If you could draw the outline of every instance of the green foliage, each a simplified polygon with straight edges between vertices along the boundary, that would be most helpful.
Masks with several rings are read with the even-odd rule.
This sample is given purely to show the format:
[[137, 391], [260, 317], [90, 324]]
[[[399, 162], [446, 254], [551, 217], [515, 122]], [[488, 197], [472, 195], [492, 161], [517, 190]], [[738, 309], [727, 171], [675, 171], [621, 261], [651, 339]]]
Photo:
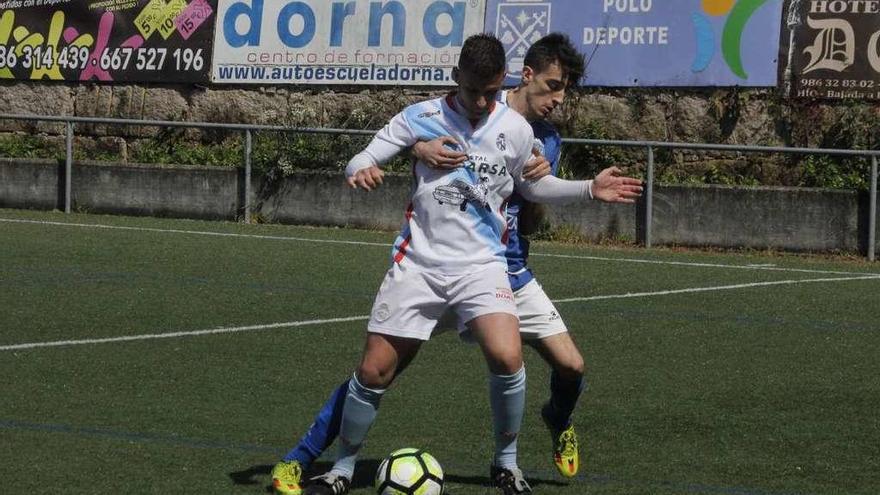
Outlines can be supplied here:
[[800, 163], [801, 176], [798, 185], [804, 187], [816, 187], [840, 189], [865, 189], [869, 188], [870, 164], [869, 159], [860, 159], [833, 157], [825, 155], [818, 155], [808, 157]]
[[[613, 165], [620, 165], [626, 162], [625, 154], [620, 148], [604, 146], [566, 145], [560, 161], [558, 176], [565, 178], [584, 178], [593, 177], [603, 169]], [[574, 122], [572, 130], [563, 135], [573, 135], [583, 139], [609, 139], [607, 131], [599, 121], [592, 120]]]
[[155, 137], [132, 145], [129, 160], [133, 162], [142, 163], [168, 164], [223, 167], [235, 167], [243, 164], [244, 158], [241, 134], [229, 133], [215, 141], [203, 142], [195, 142], [187, 138], [185, 129], [167, 128], [160, 131]]
[[[791, 120], [795, 123], [793, 138], [796, 146], [815, 146], [831, 149], [876, 150], [880, 144], [880, 114], [874, 106], [861, 102], [849, 100], [833, 107], [823, 107], [813, 103], [792, 106]], [[819, 187], [853, 189], [865, 189], [869, 186], [870, 164], [869, 159], [822, 155], [810, 155], [800, 160], [796, 165], [799, 172], [796, 185], [806, 187]]]
[[563, 224], [552, 226], [546, 220], [533, 235], [529, 236], [530, 240], [556, 242], [571, 244], [580, 244], [588, 241], [577, 226], [567, 224]]
[[254, 162], [255, 168], [273, 176], [286, 176], [300, 170], [323, 170], [338, 171], [344, 169], [345, 165], [351, 157], [365, 147], [369, 137], [363, 136], [288, 133], [272, 132], [272, 133], [256, 133], [254, 148]]
[[19, 134], [5, 134], [0, 136], [0, 156], [8, 158], [26, 158], [49, 159], [64, 159], [65, 155], [65, 151], [63, 143], [49, 141], [43, 136], [39, 136]]
[[719, 160], [715, 159], [685, 162], [677, 158], [658, 159], [655, 164], [655, 175], [659, 183], [694, 185], [707, 184], [753, 186], [760, 185], [762, 172], [761, 168], [762, 160], [754, 156], [730, 160]]

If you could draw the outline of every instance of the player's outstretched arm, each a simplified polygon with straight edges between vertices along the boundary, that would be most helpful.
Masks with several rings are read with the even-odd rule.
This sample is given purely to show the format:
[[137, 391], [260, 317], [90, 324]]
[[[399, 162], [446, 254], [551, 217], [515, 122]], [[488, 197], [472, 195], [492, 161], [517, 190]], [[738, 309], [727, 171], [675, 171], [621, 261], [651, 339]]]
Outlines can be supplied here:
[[641, 196], [643, 189], [642, 181], [634, 178], [623, 176], [621, 169], [614, 167], [610, 167], [601, 171], [595, 178], [592, 185], [592, 192], [593, 198], [606, 202], [615, 203], [634, 203], [637, 198]]

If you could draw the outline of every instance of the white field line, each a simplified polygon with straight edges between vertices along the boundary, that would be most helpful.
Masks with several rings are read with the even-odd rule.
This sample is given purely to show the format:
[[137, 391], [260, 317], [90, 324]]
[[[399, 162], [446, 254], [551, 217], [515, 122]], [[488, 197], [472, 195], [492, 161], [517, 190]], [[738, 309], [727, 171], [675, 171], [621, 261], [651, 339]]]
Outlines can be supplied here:
[[[298, 237], [227, 233], [219, 232], [120, 226], [101, 224], [89, 224], [13, 219], [0, 218], [0, 223], [14, 223], [102, 229], [163, 233], [183, 234], [235, 238], [244, 238], [318, 243], [381, 247], [390, 249], [391, 243], [304, 238]], [[639, 259], [635, 258], [616, 258], [580, 255], [569, 255], [542, 253], [530, 253], [530, 256], [583, 260], [649, 264], [694, 267], [749, 270], [836, 275], [860, 275], [864, 273], [858, 272], [798, 269], [756, 265], [733, 265]]]
[[[361, 321], [369, 320], [369, 316], [353, 316], [349, 317], [313, 320], [235, 327], [219, 328], [205, 330], [173, 332], [169, 333], [136, 335], [95, 339], [71, 340], [17, 344], [0, 346], [0, 351], [12, 351], [48, 347], [60, 347], [160, 339], [234, 333], [244, 332], [319, 325], [333, 323]], [[794, 285], [808, 283], [825, 283], [864, 280], [880, 280], [880, 275], [841, 278], [830, 278], [795, 280], [787, 280], [711, 287], [691, 288], [652, 292], [632, 293], [560, 299], [552, 300], [555, 304], [588, 301], [645, 297], [751, 288], [782, 285]]]
[[864, 273], [856, 272], [817, 270], [789, 268], [782, 268], [769, 265], [732, 265], [705, 263], [666, 261], [628, 258], [615, 258], [580, 255], [569, 255], [538, 253], [530, 253], [530, 256], [548, 257], [555, 258], [621, 262], [647, 264], [713, 268], [737, 269], [759, 271], [770, 271], [800, 273], [836, 275], [858, 275]]
[[359, 241], [332, 240], [279, 236], [228, 233], [205, 231], [195, 231], [172, 229], [164, 229], [140, 227], [117, 226], [102, 224], [88, 224], [12, 219], [8, 219], [0, 218], [0, 222], [60, 226], [88, 228], [132, 231], [183, 234], [237, 238], [247, 238], [269, 240], [278, 240], [304, 242], [375, 246], [391, 248], [391, 243], [375, 243]]
[[311, 320], [279, 323], [247, 326], [218, 328], [204, 330], [188, 331], [154, 334], [146, 334], [104, 338], [42, 342], [0, 346], [0, 351], [9, 351], [22, 350], [46, 347], [64, 347], [68, 346], [111, 343], [198, 336], [234, 333], [296, 327], [311, 326], [316, 325], [367, 320], [368, 316], [347, 317], [317, 320]]
[[681, 289], [651, 292], [632, 293], [613, 295], [604, 295], [585, 297], [570, 298], [554, 300], [553, 303], [562, 303], [632, 298], [671, 295], [693, 293], [719, 291], [783, 285], [793, 285], [811, 283], [826, 283], [865, 280], [880, 280], [880, 275], [868, 275], [866, 276], [791, 280], [784, 280], [709, 287]]

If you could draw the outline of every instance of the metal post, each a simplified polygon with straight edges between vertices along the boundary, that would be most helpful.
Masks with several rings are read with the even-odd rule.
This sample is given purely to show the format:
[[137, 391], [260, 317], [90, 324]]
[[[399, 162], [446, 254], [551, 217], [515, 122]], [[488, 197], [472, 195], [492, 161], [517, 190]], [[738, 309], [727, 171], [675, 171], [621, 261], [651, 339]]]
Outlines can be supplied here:
[[65, 162], [64, 197], [64, 201], [65, 205], [64, 210], [66, 214], [71, 214], [72, 194], [72, 174], [73, 152], [74, 122], [67, 122], [66, 129], [66, 158]]
[[653, 211], [653, 196], [654, 174], [654, 151], [652, 146], [648, 146], [647, 149], [648, 152], [646, 196], [645, 215], [645, 247], [648, 248], [652, 247], [652, 233]]
[[875, 155], [872, 156], [871, 175], [870, 207], [869, 216], [868, 252], [868, 261], [875, 261], [876, 241], [877, 209], [878, 181], [878, 157]]
[[252, 166], [251, 162], [252, 148], [252, 133], [249, 129], [245, 131], [245, 146], [244, 195], [244, 223], [249, 224], [251, 223], [251, 184]]

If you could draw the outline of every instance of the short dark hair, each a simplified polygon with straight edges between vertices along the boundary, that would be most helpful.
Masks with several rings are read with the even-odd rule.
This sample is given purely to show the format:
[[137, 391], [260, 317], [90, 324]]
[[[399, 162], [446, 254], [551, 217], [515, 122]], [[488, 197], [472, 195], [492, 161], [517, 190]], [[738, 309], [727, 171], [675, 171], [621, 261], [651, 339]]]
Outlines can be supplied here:
[[492, 34], [484, 33], [470, 36], [465, 41], [461, 51], [458, 66], [459, 70], [467, 72], [480, 80], [488, 81], [493, 79], [505, 71], [506, 55], [502, 43]]
[[554, 63], [558, 63], [563, 73], [568, 79], [567, 83], [569, 88], [577, 87], [584, 74], [585, 68], [584, 56], [575, 47], [567, 35], [555, 32], [547, 35], [535, 42], [528, 50], [524, 59], [524, 65], [530, 67], [537, 73], [541, 73]]

